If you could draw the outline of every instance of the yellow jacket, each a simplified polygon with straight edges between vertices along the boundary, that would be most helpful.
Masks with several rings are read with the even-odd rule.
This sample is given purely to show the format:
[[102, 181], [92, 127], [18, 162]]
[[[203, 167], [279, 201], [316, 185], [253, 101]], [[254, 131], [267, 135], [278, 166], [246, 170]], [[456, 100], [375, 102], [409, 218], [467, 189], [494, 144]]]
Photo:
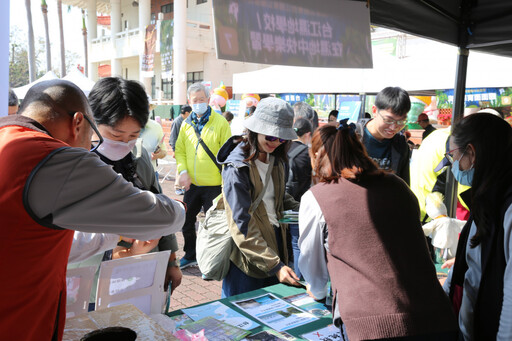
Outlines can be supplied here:
[[[425, 201], [426, 197], [432, 190], [437, 180], [437, 176], [442, 173], [442, 170], [435, 172], [434, 170], [443, 158], [446, 151], [446, 142], [451, 130], [449, 127], [444, 129], [439, 129], [431, 133], [422, 143], [420, 147], [413, 156], [410, 169], [411, 173], [411, 183], [410, 188], [416, 196], [420, 205], [421, 219], [425, 216]], [[457, 184], [459, 200], [464, 207], [467, 208], [464, 202], [460, 200], [460, 193], [466, 191], [470, 187]]]
[[[193, 184], [197, 186], [220, 186], [222, 182], [221, 174], [219, 170], [200, 144], [195, 132], [194, 124], [190, 115], [182, 124], [180, 129], [175, 148], [175, 155], [178, 172], [180, 173], [186, 170], [190, 177]], [[222, 146], [231, 136], [230, 126], [224, 117], [212, 110], [208, 121], [201, 132], [201, 138], [216, 157], [219, 150]]]

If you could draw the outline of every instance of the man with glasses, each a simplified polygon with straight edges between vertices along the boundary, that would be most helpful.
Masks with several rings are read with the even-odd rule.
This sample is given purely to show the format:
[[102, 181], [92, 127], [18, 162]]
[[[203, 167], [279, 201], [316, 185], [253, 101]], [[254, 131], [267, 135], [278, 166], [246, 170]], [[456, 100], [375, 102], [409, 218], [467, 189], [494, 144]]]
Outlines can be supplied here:
[[211, 206], [213, 201], [221, 192], [222, 177], [220, 172], [221, 168], [215, 159], [220, 148], [231, 136], [231, 129], [225, 118], [211, 109], [209, 105], [209, 95], [204, 85], [200, 83], [194, 83], [188, 88], [187, 97], [193, 112], [182, 122], [175, 146], [175, 155], [179, 177], [179, 185], [185, 188], [184, 201], [187, 206], [186, 219], [182, 229], [184, 240], [184, 256], [180, 261], [180, 268], [183, 269], [197, 264], [196, 257], [196, 232], [195, 223], [202, 207], [205, 214]]
[[411, 104], [408, 93], [404, 90], [398, 87], [387, 87], [377, 94], [375, 104], [372, 109], [374, 118], [366, 124], [363, 135], [363, 142], [369, 155], [378, 165], [382, 169], [394, 172], [398, 176], [408, 184], [410, 183], [409, 164], [410, 154], [410, 150], [404, 136], [398, 133], [405, 127], [407, 120], [407, 114], [410, 110]]
[[[154, 239], [179, 231], [184, 221], [185, 214], [183, 205], [162, 195], [140, 190], [125, 180], [89, 150], [101, 146], [102, 138], [93, 121], [87, 99], [80, 89], [70, 82], [59, 80], [39, 82], [31, 88], [24, 99], [18, 114], [0, 118], [0, 214], [1, 220], [0, 227], [4, 244], [1, 267], [4, 275], [0, 284], [0, 334], [12, 340], [61, 340], [64, 330], [66, 298], [66, 268], [74, 231], [113, 233], [142, 241]], [[94, 131], [98, 138], [93, 144], [92, 137]]]

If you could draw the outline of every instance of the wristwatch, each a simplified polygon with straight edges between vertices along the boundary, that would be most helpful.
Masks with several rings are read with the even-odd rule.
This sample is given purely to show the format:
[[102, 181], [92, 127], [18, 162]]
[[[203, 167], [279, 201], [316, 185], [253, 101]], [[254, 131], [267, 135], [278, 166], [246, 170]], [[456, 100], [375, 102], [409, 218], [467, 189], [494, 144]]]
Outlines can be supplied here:
[[173, 260], [168, 262], [167, 268], [168, 267], [179, 267], [178, 259], [177, 258]]

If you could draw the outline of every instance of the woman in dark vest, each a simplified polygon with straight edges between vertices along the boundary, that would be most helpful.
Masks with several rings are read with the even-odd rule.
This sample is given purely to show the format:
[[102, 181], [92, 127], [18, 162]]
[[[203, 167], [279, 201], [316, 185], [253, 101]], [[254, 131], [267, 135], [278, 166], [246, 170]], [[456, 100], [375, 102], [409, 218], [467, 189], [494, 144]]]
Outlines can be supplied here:
[[448, 300], [437, 279], [435, 268], [429, 256], [425, 239], [421, 228], [418, 202], [406, 183], [395, 175], [380, 170], [369, 157], [356, 132], [354, 124], [347, 125], [347, 120], [342, 120], [338, 127], [330, 125], [323, 126], [314, 134], [311, 153], [313, 169], [320, 182], [302, 196], [299, 218], [300, 234], [299, 243], [301, 254], [299, 265], [311, 295], [318, 299], [325, 297], [329, 276], [333, 290], [333, 309], [334, 323], [338, 326], [343, 326], [344, 337], [352, 340], [456, 340], [457, 329], [456, 320]]
[[468, 204], [471, 214], [466, 225], [460, 235], [454, 267], [445, 284], [455, 309], [459, 316], [459, 327], [464, 340], [512, 340], [512, 268], [508, 267], [511, 249], [512, 209], [512, 129], [506, 121], [492, 114], [478, 113], [464, 118], [454, 126], [449, 142], [449, 152], [444, 155], [452, 164], [451, 171], [458, 182], [471, 187], [471, 199]]

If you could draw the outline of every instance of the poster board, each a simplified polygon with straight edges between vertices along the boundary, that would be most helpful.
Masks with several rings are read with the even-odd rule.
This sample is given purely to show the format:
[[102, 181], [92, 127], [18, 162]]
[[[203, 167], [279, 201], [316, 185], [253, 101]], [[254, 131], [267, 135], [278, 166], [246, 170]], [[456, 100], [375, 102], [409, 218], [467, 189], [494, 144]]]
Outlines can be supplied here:
[[164, 282], [168, 260], [170, 255], [170, 251], [158, 252], [124, 258], [103, 262], [100, 268], [96, 299], [96, 310], [99, 310], [127, 303], [131, 303], [147, 315], [162, 313], [165, 301]]
[[89, 300], [95, 274], [97, 267], [95, 266], [90, 266], [88, 267], [84, 267], [72, 269], [68, 269], [66, 275], [66, 285], [67, 289], [66, 302], [66, 318], [82, 315], [88, 311]]

